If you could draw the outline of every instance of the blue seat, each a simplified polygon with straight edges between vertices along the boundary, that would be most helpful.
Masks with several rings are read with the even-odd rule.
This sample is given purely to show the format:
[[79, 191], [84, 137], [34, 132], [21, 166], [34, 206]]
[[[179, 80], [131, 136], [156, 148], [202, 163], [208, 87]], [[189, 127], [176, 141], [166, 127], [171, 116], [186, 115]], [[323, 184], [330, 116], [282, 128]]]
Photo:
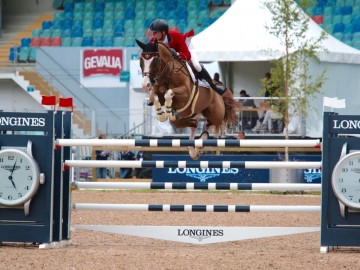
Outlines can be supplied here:
[[353, 24], [353, 33], [360, 32], [360, 22], [357, 22]]
[[334, 25], [333, 32], [334, 34], [337, 33], [341, 32], [342, 33], [344, 32], [345, 26], [343, 23], [338, 23]]
[[21, 41], [21, 47], [29, 47], [31, 42], [31, 38], [22, 38]]
[[95, 12], [98, 11], [104, 11], [104, 7], [105, 7], [104, 3], [100, 2], [96, 2], [94, 5], [94, 8]]
[[71, 37], [74, 38], [79, 38], [83, 36], [83, 30], [81, 26], [77, 26], [73, 28], [72, 31]]
[[352, 14], [352, 9], [353, 11], [352, 6], [344, 6], [342, 10], [342, 14], [344, 15], [348, 15]]
[[102, 11], [97, 11], [96, 13], [95, 11], [93, 18], [94, 20], [98, 19], [102, 19], [103, 20], [105, 16], [104, 12]]
[[324, 7], [320, 6], [316, 6], [313, 10], [312, 15], [315, 16], [323, 15], [324, 11]]
[[74, 15], [73, 12], [64, 12], [64, 20], [68, 19], [69, 20], [73, 20]]
[[93, 21], [93, 29], [102, 28], [103, 26], [103, 20], [101, 19], [97, 19]]
[[18, 61], [24, 63], [24, 62], [28, 62], [28, 60], [30, 52], [30, 47], [20, 47], [20, 51], [18, 57]]
[[114, 43], [113, 37], [104, 37], [103, 40], [102, 46], [105, 47], [113, 47], [113, 41]]
[[96, 47], [102, 47], [103, 41], [102, 43], [102, 38], [94, 38], [93, 41], [93, 46]]
[[42, 24], [42, 28], [43, 30], [48, 29], [50, 29], [52, 26], [52, 21], [43, 21]]
[[70, 38], [72, 35], [72, 31], [69, 27], [69, 29], [63, 29], [62, 33], [61, 37], [62, 35], [62, 38]]
[[53, 29], [61, 29], [63, 24], [63, 21], [61, 20], [54, 20], [52, 26]]
[[124, 19], [126, 20], [135, 19], [135, 15], [136, 15], [135, 11], [131, 9], [127, 9], [125, 10]]
[[64, 6], [64, 12], [73, 12], [74, 8], [74, 3], [65, 3]]
[[342, 15], [343, 13], [343, 7], [341, 6], [335, 6], [333, 9], [333, 15]]
[[63, 21], [62, 28], [63, 30], [67, 29], [71, 29], [72, 27], [72, 25], [73, 21], [69, 19], [67, 19]]
[[93, 45], [93, 38], [91, 37], [83, 37], [81, 45], [83, 47], [88, 47]]

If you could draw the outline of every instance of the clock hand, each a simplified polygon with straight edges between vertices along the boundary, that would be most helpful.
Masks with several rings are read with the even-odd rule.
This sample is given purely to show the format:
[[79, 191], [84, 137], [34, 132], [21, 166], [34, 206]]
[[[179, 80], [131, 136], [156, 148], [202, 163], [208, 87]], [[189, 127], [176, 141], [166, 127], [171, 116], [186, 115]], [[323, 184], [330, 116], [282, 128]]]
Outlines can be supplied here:
[[13, 179], [12, 175], [15, 169], [17, 161], [17, 158], [11, 171], [10, 177], [9, 175], [8, 179], [12, 182], [13, 187], [17, 190], [14, 182]]

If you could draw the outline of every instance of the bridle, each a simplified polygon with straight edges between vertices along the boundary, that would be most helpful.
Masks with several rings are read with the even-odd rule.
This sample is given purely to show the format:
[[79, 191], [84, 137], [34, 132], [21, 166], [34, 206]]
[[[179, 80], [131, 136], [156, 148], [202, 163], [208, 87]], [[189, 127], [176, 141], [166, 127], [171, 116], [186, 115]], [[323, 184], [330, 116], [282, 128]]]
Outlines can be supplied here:
[[[163, 67], [161, 71], [157, 74], [156, 74], [149, 72], [142, 72], [142, 76], [145, 77], [145, 76], [149, 77], [152, 86], [158, 86], [160, 80], [162, 77], [165, 84], [166, 85], [167, 85], [172, 74], [173, 73], [183, 72], [184, 74], [189, 75], [185, 72], [181, 70], [186, 67], [185, 66], [182, 62], [177, 60], [173, 57], [172, 66], [171, 71], [170, 68], [171, 64], [170, 61], [166, 62], [164, 61], [166, 60], [161, 59], [160, 56], [159, 52], [142, 52], [141, 56], [144, 60], [148, 60], [154, 57], [152, 65], [153, 63], [155, 67], [155, 68], [163, 63]], [[177, 62], [181, 63], [179, 68], [177, 68], [175, 64]], [[167, 73], [168, 71], [168, 76], [163, 76]]]

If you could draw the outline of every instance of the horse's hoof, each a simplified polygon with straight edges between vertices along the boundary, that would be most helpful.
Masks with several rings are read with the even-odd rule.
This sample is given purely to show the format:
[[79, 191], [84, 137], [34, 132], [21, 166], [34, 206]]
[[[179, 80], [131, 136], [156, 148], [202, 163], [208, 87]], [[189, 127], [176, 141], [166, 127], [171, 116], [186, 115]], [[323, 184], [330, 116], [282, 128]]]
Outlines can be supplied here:
[[165, 114], [160, 115], [158, 116], [158, 120], [161, 122], [165, 122], [168, 118]]

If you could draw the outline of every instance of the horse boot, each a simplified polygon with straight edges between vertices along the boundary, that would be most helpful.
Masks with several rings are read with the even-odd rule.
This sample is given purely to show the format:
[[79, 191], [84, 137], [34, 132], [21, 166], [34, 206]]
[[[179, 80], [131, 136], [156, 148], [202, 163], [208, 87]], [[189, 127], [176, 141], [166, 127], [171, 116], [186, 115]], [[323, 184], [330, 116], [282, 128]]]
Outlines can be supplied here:
[[214, 83], [211, 77], [207, 71], [203, 66], [201, 70], [198, 74], [198, 77], [201, 79], [205, 79], [207, 82], [216, 93], [222, 96], [225, 92], [227, 88], [226, 87], [222, 85], [218, 85]]

